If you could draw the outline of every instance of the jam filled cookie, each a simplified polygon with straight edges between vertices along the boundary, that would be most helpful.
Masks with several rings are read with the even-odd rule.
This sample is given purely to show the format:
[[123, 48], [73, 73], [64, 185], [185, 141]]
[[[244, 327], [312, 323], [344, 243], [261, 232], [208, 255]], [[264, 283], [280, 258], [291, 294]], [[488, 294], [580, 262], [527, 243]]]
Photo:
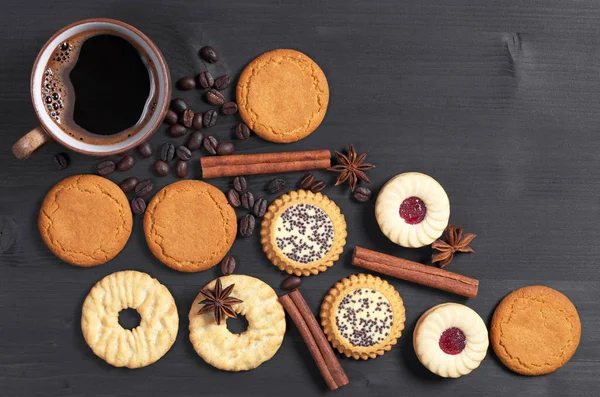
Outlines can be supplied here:
[[281, 270], [291, 274], [308, 276], [327, 270], [339, 257], [343, 250], [346, 240], [346, 225], [344, 217], [335, 203], [319, 193], [315, 194], [309, 191], [299, 190], [282, 196], [273, 202], [264, 217], [261, 228], [261, 242], [269, 260]]
[[[81, 325], [85, 340], [96, 355], [115, 367], [140, 368], [156, 362], [171, 348], [176, 338], [179, 320], [175, 301], [166, 287], [145, 273], [134, 271], [122, 271], [106, 276], [93, 287], [83, 303]], [[120, 310], [135, 309], [141, 317], [140, 325], [130, 330], [122, 328], [118, 319]]]
[[237, 85], [236, 96], [239, 112], [243, 120], [257, 135], [271, 142], [284, 143], [294, 142], [304, 138], [313, 132], [321, 123], [324, 118], [329, 100], [329, 89], [326, 77], [318, 65], [303, 53], [289, 49], [277, 49], [263, 54], [252, 61], [241, 74]]
[[59, 258], [73, 265], [84, 267], [100, 265], [114, 258], [124, 247], [130, 236], [132, 228], [132, 215], [127, 198], [120, 188], [108, 179], [94, 175], [77, 175], [66, 178], [54, 186], [46, 196], [41, 207], [38, 222], [40, 233], [48, 248]]
[[166, 265], [176, 270], [184, 272], [196, 272], [205, 270], [214, 266], [220, 262], [232, 246], [237, 232], [237, 221], [235, 211], [229, 204], [225, 196], [221, 191], [209, 184], [195, 180], [185, 180], [170, 184], [157, 193], [148, 205], [144, 218], [144, 229], [146, 240], [153, 254]]
[[[261, 280], [245, 275], [228, 275], [213, 281], [203, 288], [194, 301], [189, 313], [190, 340], [197, 353], [209, 364], [222, 370], [231, 371], [251, 370], [273, 357], [278, 350], [283, 340], [286, 327], [285, 314], [274, 290]], [[226, 318], [238, 315], [244, 315], [249, 324], [247, 330], [240, 334], [233, 334], [227, 329]]]
[[553, 372], [568, 362], [575, 352], [579, 344], [581, 333], [581, 323], [576, 309], [572, 302], [563, 294], [553, 289], [540, 285], [525, 287], [514, 291], [506, 296], [499, 304], [492, 318], [490, 332], [490, 338], [494, 351], [503, 364], [513, 371], [523, 375], [541, 375]]
[[450, 206], [448, 196], [440, 184], [430, 176], [415, 171], [398, 175], [389, 180], [384, 186], [378, 196], [376, 204], [376, 217], [381, 230], [391, 241], [404, 247], [415, 248], [429, 245], [442, 235], [448, 223], [450, 212]]
[[378, 277], [364, 274], [360, 274], [344, 278], [333, 287], [325, 298], [321, 307], [320, 317], [322, 326], [328, 339], [339, 352], [355, 359], [364, 359], [375, 358], [390, 350], [400, 336], [404, 327], [405, 311], [402, 299], [396, 290], [388, 283]]
[[435, 306], [424, 313], [418, 321], [414, 330], [413, 343], [415, 351], [420, 362], [432, 372], [443, 377], [456, 378], [468, 374], [479, 366], [486, 354], [489, 343], [487, 330], [485, 324], [479, 315], [471, 309], [463, 305], [454, 303], [448, 303]]

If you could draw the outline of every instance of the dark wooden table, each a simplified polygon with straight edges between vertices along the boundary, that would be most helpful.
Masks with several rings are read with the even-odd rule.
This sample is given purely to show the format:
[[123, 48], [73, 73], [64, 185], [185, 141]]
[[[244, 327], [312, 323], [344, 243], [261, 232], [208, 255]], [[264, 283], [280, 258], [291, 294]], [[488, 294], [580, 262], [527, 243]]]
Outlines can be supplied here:
[[[255, 137], [236, 146], [239, 153], [326, 148], [341, 150], [352, 142], [376, 164], [370, 187], [376, 192], [392, 175], [410, 170], [431, 174], [444, 186], [451, 200], [452, 220], [478, 235], [474, 254], [459, 256], [449, 269], [480, 279], [480, 296], [470, 300], [389, 278], [403, 297], [407, 312], [406, 329], [397, 346], [380, 358], [363, 362], [341, 359], [352, 383], [335, 395], [486, 396], [596, 396], [600, 385], [600, 270], [600, 202], [600, 5], [593, 1], [568, 2], [553, 0], [531, 2], [429, 1], [264, 2], [231, 0], [226, 2], [174, 1], [11, 1], [4, 1], [0, 18], [0, 103], [2, 126], [0, 156], [0, 396], [201, 396], [205, 395], [292, 396], [324, 395], [328, 393], [295, 327], [289, 322], [284, 344], [274, 358], [252, 372], [228, 373], [213, 369], [197, 356], [189, 343], [187, 313], [197, 290], [220, 273], [217, 268], [198, 274], [176, 273], [155, 260], [146, 246], [139, 216], [129, 243], [115, 260], [93, 269], [80, 269], [61, 262], [46, 249], [37, 230], [38, 208], [50, 186], [69, 175], [94, 172], [97, 160], [72, 153], [72, 165], [62, 173], [53, 169], [51, 157], [62, 149], [52, 143], [26, 162], [13, 160], [10, 145], [36, 124], [29, 94], [29, 75], [35, 56], [48, 37], [62, 26], [86, 17], [113, 17], [135, 25], [152, 38], [164, 52], [174, 79], [204, 70], [196, 51], [206, 43], [216, 47], [224, 60], [210, 70], [237, 76], [248, 61], [268, 49], [292, 47], [308, 53], [324, 70], [331, 86], [330, 105], [324, 123], [310, 138], [281, 147]], [[460, 380], [444, 380], [429, 373], [417, 360], [412, 347], [412, 331], [418, 317], [430, 306], [447, 301], [465, 303], [489, 320], [498, 301], [512, 289], [531, 284], [544, 284], [564, 292], [577, 305], [582, 321], [582, 343], [570, 363], [552, 375], [532, 378], [518, 376], [505, 369], [491, 351], [478, 369]], [[126, 269], [144, 270], [168, 286], [178, 305], [181, 319], [179, 335], [171, 351], [157, 363], [139, 370], [115, 369], [96, 357], [86, 345], [80, 330], [81, 305], [91, 286], [106, 274]], [[336, 175], [320, 172], [330, 186], [324, 192], [340, 206], [348, 222], [348, 242], [344, 255], [330, 271], [304, 280], [303, 291], [315, 313], [328, 289], [339, 279], [359, 271], [349, 264], [352, 247], [359, 245], [423, 262], [428, 260], [430, 249], [407, 250], [392, 244], [379, 231], [374, 216], [374, 201], [362, 206], [352, 200], [347, 189], [332, 187]], [[267, 261], [256, 237], [236, 241], [232, 251], [239, 261], [238, 272], [258, 277], [276, 288], [285, 276]], [[117, 182], [127, 176], [150, 176], [152, 160], [139, 161], [129, 173], [110, 175]], [[232, 116], [211, 130], [220, 139], [228, 139], [239, 119]], [[198, 110], [207, 108], [196, 91], [182, 94]], [[260, 193], [271, 177], [250, 177], [251, 189]], [[190, 177], [200, 178], [199, 151], [194, 155]], [[163, 125], [150, 142], [157, 145], [169, 139]], [[159, 188], [173, 181], [174, 177], [153, 178]], [[283, 177], [293, 187], [301, 174], [288, 174]], [[211, 181], [226, 190], [229, 179]]]

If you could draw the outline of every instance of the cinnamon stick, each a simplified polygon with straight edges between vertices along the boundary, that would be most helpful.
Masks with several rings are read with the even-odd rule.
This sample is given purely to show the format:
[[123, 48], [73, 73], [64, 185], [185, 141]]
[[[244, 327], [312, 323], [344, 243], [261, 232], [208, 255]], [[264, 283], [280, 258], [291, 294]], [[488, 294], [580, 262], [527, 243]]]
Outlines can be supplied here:
[[445, 270], [404, 259], [384, 254], [360, 247], [355, 247], [352, 260], [352, 264], [362, 268], [405, 280], [446, 291], [471, 298], [476, 298], [478, 291], [478, 280]]

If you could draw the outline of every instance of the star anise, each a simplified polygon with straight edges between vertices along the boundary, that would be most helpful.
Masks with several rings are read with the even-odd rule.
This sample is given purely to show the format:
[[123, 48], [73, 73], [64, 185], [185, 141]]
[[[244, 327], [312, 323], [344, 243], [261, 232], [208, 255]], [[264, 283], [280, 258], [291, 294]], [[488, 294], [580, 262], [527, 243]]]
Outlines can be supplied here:
[[207, 298], [198, 303], [205, 305], [198, 311], [198, 314], [204, 314], [212, 311], [218, 325], [226, 317], [236, 318], [237, 316], [236, 312], [232, 309], [232, 305], [242, 303], [242, 300], [230, 296], [235, 284], [231, 284], [227, 288], [223, 289], [222, 284], [220, 279], [217, 279], [214, 290], [202, 289], [199, 292]]
[[367, 152], [357, 155], [353, 145], [351, 143], [347, 155], [339, 152], [335, 151], [336, 158], [338, 164], [332, 167], [328, 168], [328, 170], [340, 173], [337, 179], [335, 186], [340, 185], [347, 181], [349, 183], [351, 191], [354, 191], [359, 180], [363, 180], [369, 184], [370, 180], [366, 174], [366, 171], [375, 167], [374, 165], [365, 162]]
[[469, 245], [476, 236], [476, 234], [468, 233], [463, 233], [464, 228], [453, 225], [449, 225], [444, 232], [444, 237], [446, 241], [439, 239], [432, 244], [432, 248], [437, 251], [432, 254], [432, 263], [439, 262], [439, 266], [443, 268], [451, 262], [455, 253], [458, 252], [464, 252], [469, 253], [474, 251]]

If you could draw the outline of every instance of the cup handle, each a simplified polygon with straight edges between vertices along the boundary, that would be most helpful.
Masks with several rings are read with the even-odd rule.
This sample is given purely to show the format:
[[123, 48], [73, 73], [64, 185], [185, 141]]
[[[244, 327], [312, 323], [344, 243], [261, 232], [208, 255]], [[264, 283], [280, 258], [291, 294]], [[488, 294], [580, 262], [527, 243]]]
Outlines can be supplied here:
[[31, 156], [31, 154], [40, 148], [51, 140], [50, 136], [43, 130], [41, 126], [37, 126], [21, 138], [13, 145], [12, 150], [15, 157], [20, 160], [24, 160]]

